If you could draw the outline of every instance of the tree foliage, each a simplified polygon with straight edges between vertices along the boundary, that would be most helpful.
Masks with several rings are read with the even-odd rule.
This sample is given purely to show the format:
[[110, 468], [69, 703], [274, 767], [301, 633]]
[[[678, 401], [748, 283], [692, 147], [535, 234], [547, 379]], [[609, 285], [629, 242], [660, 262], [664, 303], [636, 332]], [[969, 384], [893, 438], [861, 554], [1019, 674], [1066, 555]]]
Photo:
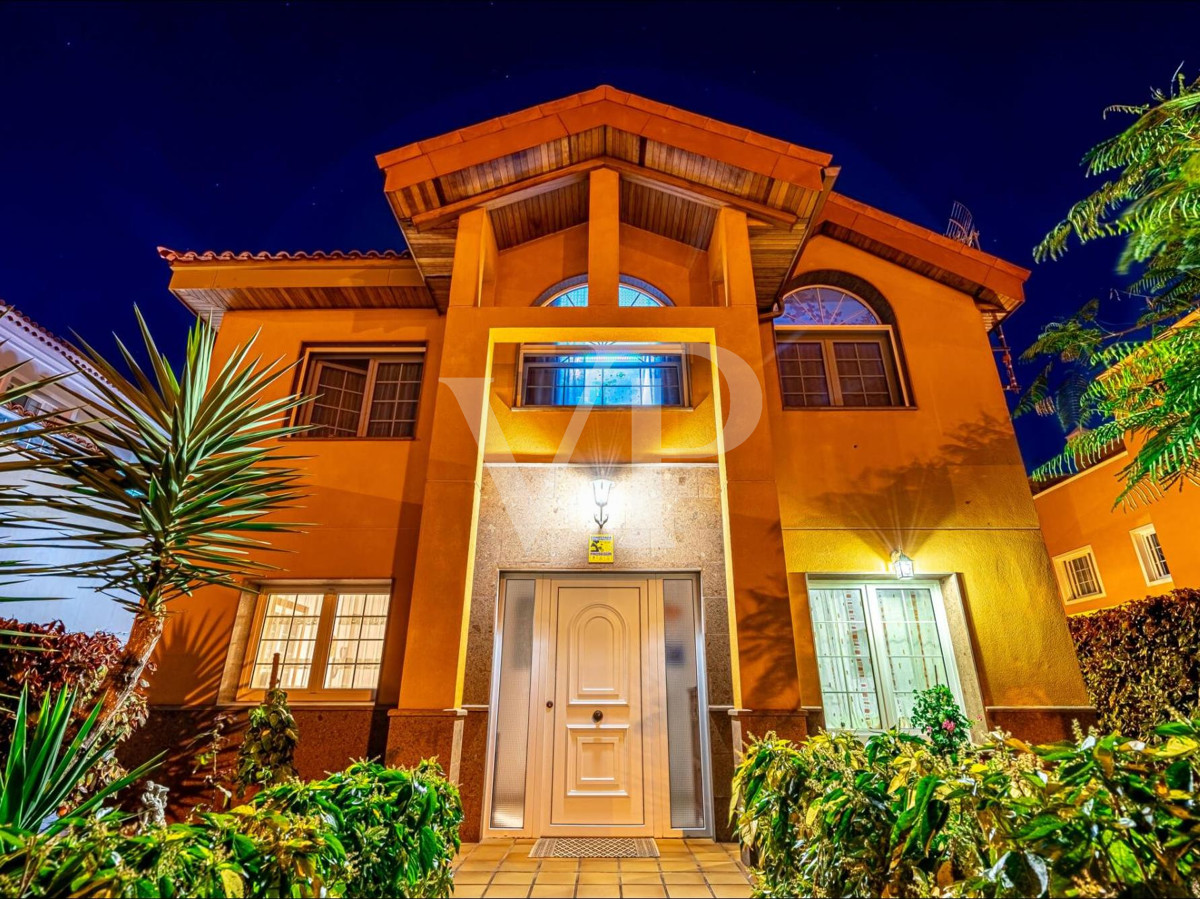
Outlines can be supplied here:
[[1133, 323], [1118, 328], [1102, 321], [1099, 301], [1093, 300], [1069, 318], [1047, 325], [1022, 358], [1048, 360], [1020, 401], [1014, 414], [1056, 415], [1069, 438], [1062, 454], [1034, 471], [1035, 480], [1046, 480], [1076, 471], [1124, 441], [1133, 445], [1134, 458], [1122, 472], [1124, 487], [1117, 501], [1147, 500], [1172, 487], [1197, 481], [1200, 459], [1199, 325], [1190, 318], [1200, 300], [1200, 79], [1189, 83], [1178, 74], [1169, 92], [1155, 91], [1151, 104], [1113, 107], [1109, 110], [1137, 117], [1131, 126], [1092, 149], [1083, 159], [1089, 175], [1110, 177], [1095, 192], [1077, 203], [1034, 251], [1039, 261], [1061, 257], [1074, 239], [1082, 243], [1106, 237], [1124, 238], [1116, 271], [1134, 278], [1129, 292], [1144, 299], [1145, 307]]

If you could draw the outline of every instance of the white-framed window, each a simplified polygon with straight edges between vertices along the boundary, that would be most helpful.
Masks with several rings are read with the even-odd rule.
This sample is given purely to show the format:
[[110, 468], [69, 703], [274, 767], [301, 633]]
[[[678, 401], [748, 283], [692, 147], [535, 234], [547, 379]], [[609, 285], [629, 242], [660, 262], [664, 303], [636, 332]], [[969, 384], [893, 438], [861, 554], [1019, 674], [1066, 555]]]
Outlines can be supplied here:
[[1171, 580], [1171, 574], [1154, 525], [1150, 524], [1129, 531], [1147, 584], [1154, 585], [1166, 582]]
[[685, 407], [688, 402], [688, 370], [686, 354], [680, 344], [572, 344], [526, 345], [521, 347], [519, 379], [520, 404], [524, 407], [568, 407], [582, 405], [601, 407]]
[[1104, 597], [1105, 592], [1093, 551], [1090, 545], [1073, 551], [1056, 556], [1053, 560], [1063, 599], [1068, 602]]
[[249, 643], [244, 658], [239, 686], [240, 699], [255, 699], [271, 686], [272, 679], [294, 699], [324, 699], [336, 701], [372, 700], [378, 683], [390, 604], [390, 586], [384, 582], [324, 584], [263, 584], [257, 599]]
[[773, 322], [783, 405], [789, 409], [817, 407], [874, 407], [905, 406], [905, 398], [897, 366], [893, 331], [865, 301], [841, 289], [828, 286], [814, 285], [799, 288], [783, 299], [783, 312]]
[[303, 393], [313, 399], [298, 411], [297, 422], [311, 427], [297, 436], [308, 438], [414, 438], [423, 373], [424, 353], [422, 348], [350, 348], [311, 349], [306, 355]]
[[962, 707], [963, 701], [941, 594], [936, 582], [859, 582], [810, 580], [808, 591], [826, 728], [868, 732], [896, 727], [909, 728], [916, 694], [938, 684], [948, 686]]

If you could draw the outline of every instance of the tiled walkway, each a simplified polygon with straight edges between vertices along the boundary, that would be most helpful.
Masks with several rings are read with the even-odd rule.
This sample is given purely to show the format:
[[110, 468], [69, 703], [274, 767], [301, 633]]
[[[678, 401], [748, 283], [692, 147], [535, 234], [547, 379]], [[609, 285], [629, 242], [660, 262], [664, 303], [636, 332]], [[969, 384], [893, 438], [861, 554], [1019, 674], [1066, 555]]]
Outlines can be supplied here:
[[456, 860], [454, 897], [579, 897], [630, 897], [652, 899], [659, 897], [750, 897], [749, 879], [738, 859], [737, 846], [704, 840], [656, 840], [661, 856], [655, 859], [529, 859], [534, 840], [490, 840], [477, 844], [464, 844]]

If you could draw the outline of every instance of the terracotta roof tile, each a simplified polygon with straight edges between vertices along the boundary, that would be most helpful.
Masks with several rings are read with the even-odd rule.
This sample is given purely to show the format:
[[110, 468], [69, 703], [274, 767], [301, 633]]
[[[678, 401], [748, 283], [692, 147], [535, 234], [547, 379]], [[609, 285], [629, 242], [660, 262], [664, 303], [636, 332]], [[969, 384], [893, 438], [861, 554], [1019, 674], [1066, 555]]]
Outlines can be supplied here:
[[238, 252], [230, 251], [179, 251], [159, 246], [158, 251], [160, 257], [170, 263], [217, 262], [256, 262], [263, 261], [278, 262], [303, 261], [380, 260], [397, 260], [410, 258], [409, 251], [384, 250], [316, 251], [312, 252], [302, 251], [291, 252], [283, 251], [274, 252], [262, 251], [255, 253], [247, 251]]
[[10, 304], [0, 301], [0, 320], [6, 319], [19, 327], [34, 339], [50, 348], [70, 361], [75, 365], [99, 377], [99, 373], [90, 365], [80, 350], [68, 341], [50, 331]]

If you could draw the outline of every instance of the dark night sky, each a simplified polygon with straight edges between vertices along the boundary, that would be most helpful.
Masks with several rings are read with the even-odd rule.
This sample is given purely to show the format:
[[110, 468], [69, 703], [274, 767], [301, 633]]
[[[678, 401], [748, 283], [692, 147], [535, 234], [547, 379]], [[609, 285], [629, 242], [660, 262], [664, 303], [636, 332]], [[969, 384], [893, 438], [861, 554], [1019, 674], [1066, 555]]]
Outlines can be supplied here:
[[[1088, 188], [1078, 162], [1086, 149], [1125, 123], [1100, 117], [1107, 104], [1143, 102], [1151, 86], [1165, 86], [1180, 62], [1191, 76], [1199, 70], [1200, 4], [1051, 4], [612, 4], [495, 2], [427, 5], [181, 4], [80, 5], [0, 3], [0, 295], [51, 329], [110, 346], [107, 331], [133, 336], [132, 304], [140, 304], [165, 345], [179, 347], [189, 314], [165, 291], [169, 273], [154, 248], [259, 250], [401, 248], [401, 237], [384, 199], [374, 153], [604, 83], [833, 154], [841, 192], [940, 232], [954, 199], [971, 207], [988, 251], [1029, 267], [1031, 247]], [[1062, 262], [1038, 266], [1027, 287], [1028, 302], [1007, 327], [1011, 344], [1023, 349], [1045, 322], [1122, 283], [1112, 271], [1117, 245], [1076, 249]], [[1052, 421], [1022, 419], [1017, 425], [1029, 461], [1041, 461], [1061, 437]]]

